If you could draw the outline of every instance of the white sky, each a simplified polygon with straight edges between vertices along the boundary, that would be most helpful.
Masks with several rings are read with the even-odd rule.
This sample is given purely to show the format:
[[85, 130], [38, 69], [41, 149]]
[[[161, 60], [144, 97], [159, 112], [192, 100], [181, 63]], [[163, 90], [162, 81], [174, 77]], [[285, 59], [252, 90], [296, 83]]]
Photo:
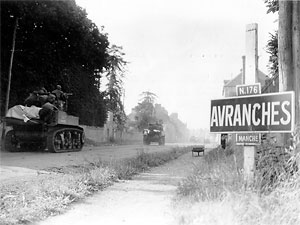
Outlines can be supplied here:
[[246, 25], [250, 23], [258, 23], [259, 57], [259, 69], [268, 74], [267, 66], [268, 58], [265, 48], [270, 33], [277, 29], [276, 15], [266, 13], [267, 9], [263, 0], [163, 0], [76, 0], [77, 4], [86, 9], [89, 18], [99, 27], [104, 26], [104, 31], [108, 33], [108, 38], [111, 44], [122, 46], [125, 54], [125, 60], [129, 62], [125, 82], [125, 109], [128, 114], [141, 98], [140, 94], [145, 91], [151, 91], [158, 96], [157, 103], [162, 104], [169, 113], [177, 112], [181, 120], [187, 124], [189, 128], [209, 128], [210, 100], [222, 97], [223, 80], [235, 77], [242, 67], [242, 57], [245, 53], [245, 37]]

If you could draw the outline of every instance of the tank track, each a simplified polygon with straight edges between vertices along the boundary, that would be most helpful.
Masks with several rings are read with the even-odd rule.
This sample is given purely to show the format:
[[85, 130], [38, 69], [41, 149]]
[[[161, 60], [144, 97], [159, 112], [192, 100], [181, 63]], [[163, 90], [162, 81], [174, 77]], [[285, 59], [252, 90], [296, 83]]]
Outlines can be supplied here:
[[54, 127], [48, 131], [47, 140], [47, 147], [49, 151], [57, 153], [66, 152], [81, 151], [84, 143], [84, 134], [83, 129], [78, 128], [74, 127], [72, 128], [68, 128]]

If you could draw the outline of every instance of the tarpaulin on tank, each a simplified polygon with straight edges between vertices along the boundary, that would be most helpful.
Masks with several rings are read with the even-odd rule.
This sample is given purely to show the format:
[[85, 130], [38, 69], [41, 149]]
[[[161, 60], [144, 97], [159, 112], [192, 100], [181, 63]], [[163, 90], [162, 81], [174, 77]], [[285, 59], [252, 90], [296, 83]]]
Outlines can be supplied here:
[[33, 106], [29, 107], [21, 105], [17, 105], [9, 109], [6, 115], [6, 117], [10, 117], [23, 120], [26, 122], [30, 119], [34, 118], [35, 119], [39, 119], [39, 112], [41, 108], [39, 107]]

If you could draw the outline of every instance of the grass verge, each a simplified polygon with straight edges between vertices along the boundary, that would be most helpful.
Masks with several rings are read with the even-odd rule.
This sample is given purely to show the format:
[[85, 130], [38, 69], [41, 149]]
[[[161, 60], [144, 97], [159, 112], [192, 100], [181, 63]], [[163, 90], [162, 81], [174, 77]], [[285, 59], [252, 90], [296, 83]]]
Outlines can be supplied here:
[[[239, 168], [237, 161], [236, 149], [229, 148], [225, 150], [219, 149], [215, 149], [207, 154], [202, 163], [196, 166], [193, 174], [182, 181], [177, 190], [176, 218], [178, 223], [182, 225], [187, 224], [232, 225], [251, 225], [255, 224], [264, 225], [289, 225], [300, 224], [300, 175], [294, 164], [293, 158], [289, 158], [277, 149], [272, 149], [269, 145], [260, 150], [265, 153], [259, 155], [257, 159], [257, 167], [262, 166], [256, 175], [253, 186], [247, 186], [244, 181], [242, 172]], [[274, 158], [277, 153], [278, 157]]]
[[141, 150], [137, 157], [120, 161], [103, 162], [99, 160], [94, 162], [89, 162], [84, 165], [78, 165], [70, 167], [57, 168], [50, 174], [42, 174], [32, 179], [25, 181], [20, 181], [12, 184], [10, 183], [0, 185], [1, 190], [0, 197], [0, 225], [24, 224], [28, 224], [38, 220], [42, 220], [52, 215], [56, 215], [65, 211], [72, 202], [78, 201], [94, 193], [103, 189], [119, 179], [129, 179], [134, 175], [143, 171], [147, 170], [151, 167], [158, 166], [176, 158], [190, 150], [187, 148], [175, 148], [170, 151], [158, 153], [145, 153]]

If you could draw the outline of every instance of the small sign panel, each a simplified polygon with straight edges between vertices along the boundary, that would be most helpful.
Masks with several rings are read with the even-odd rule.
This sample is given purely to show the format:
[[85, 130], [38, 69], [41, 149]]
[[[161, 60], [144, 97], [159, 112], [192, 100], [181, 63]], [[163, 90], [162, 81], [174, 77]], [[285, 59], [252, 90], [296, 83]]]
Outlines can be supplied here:
[[237, 85], [236, 88], [236, 92], [238, 96], [255, 95], [261, 94], [261, 84], [259, 83], [255, 83], [257, 84], [247, 85]]
[[260, 145], [261, 141], [261, 134], [257, 133], [240, 133], [236, 134], [236, 144], [239, 145]]

